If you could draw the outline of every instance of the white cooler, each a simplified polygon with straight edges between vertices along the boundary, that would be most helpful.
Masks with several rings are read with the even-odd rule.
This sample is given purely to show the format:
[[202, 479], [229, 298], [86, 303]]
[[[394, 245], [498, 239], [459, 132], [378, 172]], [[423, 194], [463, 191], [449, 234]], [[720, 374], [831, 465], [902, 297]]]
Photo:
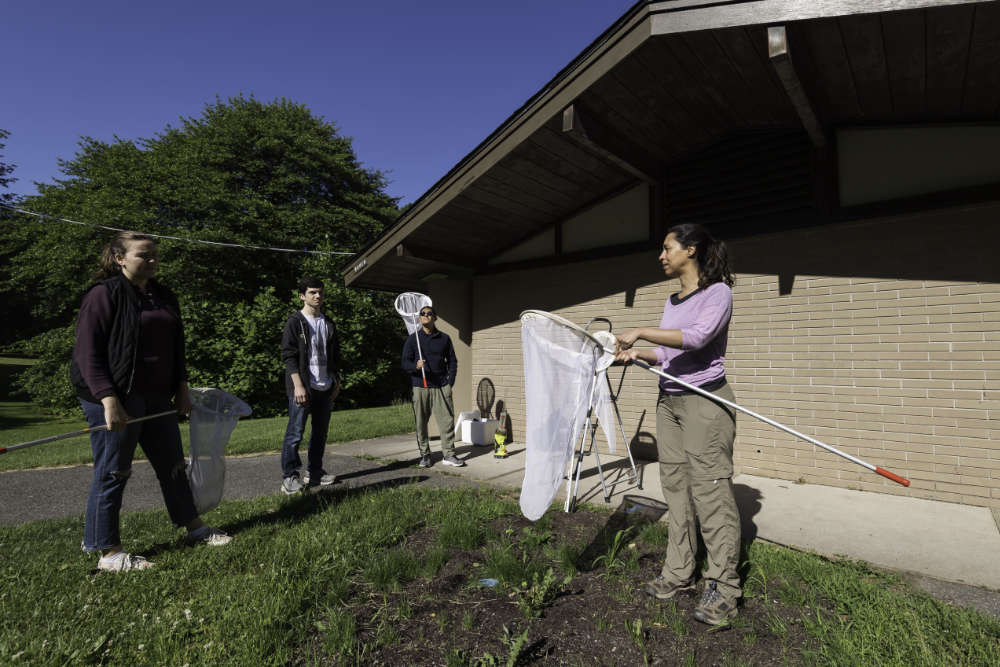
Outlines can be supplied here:
[[471, 420], [463, 421], [461, 425], [461, 441], [475, 445], [490, 445], [494, 444], [494, 435], [500, 424], [499, 420], [491, 419], [486, 420]]

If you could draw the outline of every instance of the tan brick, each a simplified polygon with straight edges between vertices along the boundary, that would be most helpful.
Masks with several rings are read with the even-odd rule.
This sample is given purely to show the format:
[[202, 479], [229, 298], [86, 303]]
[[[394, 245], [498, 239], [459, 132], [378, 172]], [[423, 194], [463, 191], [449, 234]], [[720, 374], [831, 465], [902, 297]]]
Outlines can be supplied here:
[[936, 481], [935, 486], [936, 490], [962, 494], [975, 497], [989, 497], [991, 492], [990, 488], [964, 484], [950, 484]]

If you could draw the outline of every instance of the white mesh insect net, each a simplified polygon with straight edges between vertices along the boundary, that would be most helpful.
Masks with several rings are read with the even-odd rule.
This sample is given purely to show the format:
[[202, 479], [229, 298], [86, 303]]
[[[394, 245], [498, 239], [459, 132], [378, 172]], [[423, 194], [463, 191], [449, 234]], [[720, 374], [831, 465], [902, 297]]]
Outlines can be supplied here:
[[244, 401], [220, 389], [208, 388], [194, 388], [189, 390], [192, 406], [190, 417], [190, 446], [191, 458], [187, 470], [189, 480], [197, 511], [202, 514], [218, 506], [223, 494], [225, 475], [225, 448], [239, 418], [249, 416], [252, 410]]
[[551, 504], [566, 473], [577, 440], [592, 411], [597, 412], [605, 436], [613, 452], [615, 441], [608, 384], [603, 375], [613, 359], [600, 340], [568, 320], [544, 311], [529, 310], [521, 314], [526, 407], [525, 443], [526, 447], [525, 475], [520, 496], [520, 506], [525, 518], [538, 520]]
[[[394, 303], [396, 311], [403, 319], [409, 335], [413, 335], [420, 328], [419, 315], [420, 311], [425, 308], [433, 308], [431, 298], [423, 294], [414, 292], [406, 292], [398, 295]], [[415, 337], [419, 360], [424, 360], [421, 352], [419, 335]], [[427, 389], [426, 370], [421, 366], [421, 374], [423, 381], [423, 386]]]
[[409, 335], [415, 333], [420, 325], [419, 318], [419, 314], [422, 309], [428, 307], [432, 307], [432, 302], [430, 298], [424, 294], [413, 292], [406, 292], [400, 294], [396, 297], [394, 305], [397, 312], [404, 320]]

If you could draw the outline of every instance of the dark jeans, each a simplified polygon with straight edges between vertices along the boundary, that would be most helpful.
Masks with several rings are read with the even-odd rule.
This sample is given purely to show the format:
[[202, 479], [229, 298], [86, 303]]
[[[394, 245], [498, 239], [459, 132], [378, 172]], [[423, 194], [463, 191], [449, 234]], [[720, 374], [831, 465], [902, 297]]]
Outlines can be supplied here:
[[305, 405], [298, 405], [293, 397], [289, 397], [289, 418], [283, 445], [281, 459], [283, 478], [297, 474], [302, 465], [298, 451], [304, 432], [307, 418], [312, 415], [312, 432], [308, 447], [308, 469], [311, 477], [317, 475], [323, 470], [323, 460], [332, 407], [332, 396], [333, 388], [326, 391], [310, 390], [308, 399]]
[[[94, 461], [94, 473], [85, 515], [84, 551], [96, 551], [120, 545], [119, 518], [123, 492], [129, 477], [136, 444], [141, 446], [157, 475], [169, 516], [176, 526], [185, 526], [198, 516], [194, 503], [186, 472], [177, 415], [173, 414], [151, 420], [129, 425], [122, 432], [100, 431], [90, 433], [90, 440]], [[136, 418], [173, 409], [169, 396], [129, 396], [122, 403], [130, 418]], [[80, 400], [89, 427], [106, 425], [103, 404]]]

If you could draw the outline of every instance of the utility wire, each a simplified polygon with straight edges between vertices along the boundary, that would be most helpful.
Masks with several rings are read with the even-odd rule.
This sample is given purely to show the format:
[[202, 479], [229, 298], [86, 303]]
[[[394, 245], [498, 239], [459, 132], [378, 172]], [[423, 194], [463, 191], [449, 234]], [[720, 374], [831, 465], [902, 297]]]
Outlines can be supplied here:
[[[155, 238], [224, 247], [272, 251], [290, 253], [301, 253], [319, 255], [331, 255], [354, 256], [354, 252], [293, 249], [211, 241], [206, 240], [149, 233], [145, 232], [136, 232]], [[129, 230], [57, 217], [31, 211], [1, 202], [0, 208], [5, 208], [23, 214], [36, 217], [40, 219], [67, 223], [118, 232], [136, 230]]]

